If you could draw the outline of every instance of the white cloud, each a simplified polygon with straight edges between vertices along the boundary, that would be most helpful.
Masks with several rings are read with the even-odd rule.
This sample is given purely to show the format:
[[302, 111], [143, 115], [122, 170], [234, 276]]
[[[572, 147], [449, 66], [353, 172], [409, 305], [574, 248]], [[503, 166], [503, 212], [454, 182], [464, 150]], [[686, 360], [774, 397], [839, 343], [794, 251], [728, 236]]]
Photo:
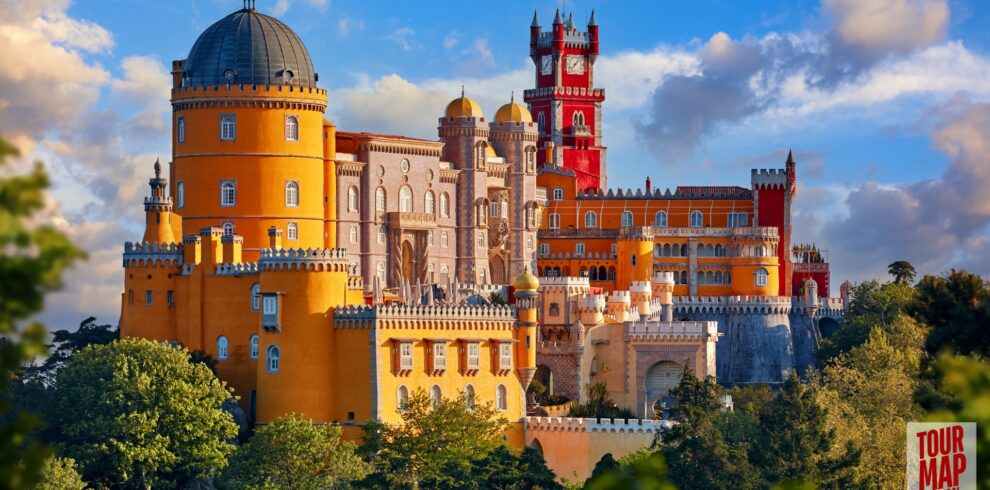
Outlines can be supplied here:
[[460, 35], [456, 30], [444, 37], [443, 44], [444, 49], [448, 51], [452, 49], [458, 45], [460, 41]]
[[931, 44], [944, 36], [949, 22], [949, 8], [946, 0], [822, 0], [822, 11], [835, 22], [835, 30], [839, 38], [844, 44], [861, 48], [870, 51], [884, 53], [891, 51], [902, 53]]
[[391, 40], [400, 46], [403, 50], [407, 52], [418, 46], [414, 38], [415, 32], [412, 28], [406, 27], [402, 27], [393, 31], [388, 37]]
[[338, 36], [342, 38], [348, 37], [352, 31], [363, 31], [365, 27], [365, 23], [362, 19], [342, 18], [337, 20], [338, 32]]

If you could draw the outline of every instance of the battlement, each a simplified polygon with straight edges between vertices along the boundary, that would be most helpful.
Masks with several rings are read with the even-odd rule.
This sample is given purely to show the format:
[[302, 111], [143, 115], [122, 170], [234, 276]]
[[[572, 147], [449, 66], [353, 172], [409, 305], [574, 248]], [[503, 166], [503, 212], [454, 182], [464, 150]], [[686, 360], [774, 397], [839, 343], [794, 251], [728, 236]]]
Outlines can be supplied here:
[[669, 420], [626, 419], [604, 419], [561, 417], [535, 417], [529, 416], [524, 419], [525, 428], [526, 432], [575, 432], [628, 433], [640, 433], [651, 434], [671, 428], [677, 423]]
[[626, 339], [649, 340], [682, 340], [701, 339], [706, 340], [718, 337], [718, 323], [714, 321], [661, 322], [644, 320], [645, 321], [627, 322], [624, 326], [624, 335]]
[[258, 262], [254, 262], [250, 263], [236, 263], [238, 264], [226, 263], [218, 264], [213, 274], [220, 276], [230, 276], [253, 275], [260, 273], [260, 268]]
[[564, 87], [544, 87], [524, 90], [524, 100], [528, 102], [530, 99], [554, 96], [560, 97], [560, 96], [583, 97], [593, 100], [604, 101], [605, 95], [605, 91], [600, 88], [587, 89], [586, 87], [575, 87], [568, 86]]
[[751, 169], [751, 182], [754, 189], [758, 188], [767, 189], [785, 189], [788, 183], [786, 169]]
[[540, 257], [544, 259], [563, 259], [567, 260], [574, 259], [582, 260], [595, 259], [613, 259], [617, 256], [609, 252], [591, 252], [581, 255], [573, 255], [569, 252], [553, 252], [549, 254]]
[[559, 291], [561, 288], [573, 290], [575, 288], [586, 290], [590, 287], [589, 278], [585, 277], [569, 276], [565, 276], [561, 277], [539, 277], [541, 291]]
[[124, 247], [123, 262], [123, 267], [155, 267], [159, 266], [176, 267], [182, 265], [183, 259], [183, 246], [179, 243], [154, 243], [126, 242]]
[[327, 90], [315, 87], [303, 87], [291, 85], [263, 85], [230, 84], [226, 85], [192, 85], [173, 88], [171, 92], [173, 99], [185, 97], [219, 95], [223, 96], [240, 95], [288, 95], [327, 96]]
[[259, 267], [265, 272], [276, 271], [348, 272], [351, 268], [347, 256], [346, 249], [337, 248], [333, 249], [272, 249], [268, 248], [260, 251]]
[[515, 307], [505, 305], [420, 305], [395, 304], [391, 305], [353, 305], [336, 307], [334, 311], [334, 328], [388, 329], [397, 328], [409, 328], [433, 330], [445, 329], [452, 330], [504, 330], [514, 328], [517, 319]]
[[670, 271], [658, 271], [654, 276], [652, 280], [652, 284], [668, 284], [672, 285], [675, 284], [674, 273]]
[[635, 189], [627, 188], [609, 189], [605, 191], [600, 191], [596, 189], [587, 189], [577, 194], [577, 200], [607, 200], [611, 199], [622, 200], [680, 200], [703, 199], [752, 199], [752, 191], [743, 187], [733, 186], [679, 186], [672, 191], [668, 188], [664, 189], [657, 188], [645, 189], [641, 188]]
[[608, 303], [631, 303], [630, 293], [627, 291], [614, 291], [609, 295], [608, 299]]
[[651, 282], [647, 281], [634, 281], [630, 283], [629, 288], [629, 293], [639, 293], [652, 294], [652, 287]]
[[584, 295], [577, 298], [577, 307], [578, 311], [603, 311], [606, 307], [606, 298], [602, 295]]
[[673, 306], [675, 313], [681, 314], [729, 313], [745, 314], [749, 313], [770, 314], [788, 314], [794, 305], [792, 297], [772, 296], [681, 296], [674, 298]]

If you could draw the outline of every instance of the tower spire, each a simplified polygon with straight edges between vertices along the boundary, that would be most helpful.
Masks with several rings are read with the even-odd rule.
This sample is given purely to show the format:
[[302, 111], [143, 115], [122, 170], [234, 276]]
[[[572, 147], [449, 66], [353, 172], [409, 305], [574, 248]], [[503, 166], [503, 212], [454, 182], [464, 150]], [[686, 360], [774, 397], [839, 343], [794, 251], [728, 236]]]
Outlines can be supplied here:
[[531, 22], [531, 27], [540, 27], [537, 12], [538, 11], [534, 10], [534, 14], [532, 24]]
[[555, 16], [555, 18], [553, 24], [556, 25], [561, 25], [562, 23], [561, 17], [559, 8], [557, 10]]
[[514, 91], [512, 91], [510, 97], [510, 102], [513, 103], [514, 103]]
[[461, 92], [461, 98], [464, 98], [465, 96], [465, 87], [462, 83]]
[[591, 13], [590, 19], [588, 25], [591, 26], [598, 26], [597, 22], [594, 9], [593, 9]]
[[792, 151], [790, 148], [789, 151], [787, 159], [786, 164], [792, 165], [796, 163], [794, 160]]

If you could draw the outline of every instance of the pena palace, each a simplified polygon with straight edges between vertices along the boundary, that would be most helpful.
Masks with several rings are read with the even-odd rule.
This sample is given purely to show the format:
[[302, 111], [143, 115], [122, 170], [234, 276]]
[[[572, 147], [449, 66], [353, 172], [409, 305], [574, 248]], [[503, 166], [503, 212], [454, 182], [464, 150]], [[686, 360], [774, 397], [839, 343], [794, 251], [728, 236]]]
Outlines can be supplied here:
[[[469, 404], [491, 404], [513, 423], [503, 439], [512, 447], [537, 446], [558, 475], [586, 476], [605, 452], [618, 457], [650, 443], [655, 433], [671, 425], [657, 409], [686, 369], [724, 384], [781, 382], [791, 371], [813, 367], [819, 341], [837, 329], [849, 294], [832, 299], [827, 252], [792, 242], [792, 206], [796, 197], [798, 164], [790, 154], [782, 168], [753, 169], [746, 186], [658, 186], [647, 177], [643, 189], [609, 189], [601, 123], [606, 91], [594, 85], [600, 30], [593, 11], [582, 29], [558, 11], [547, 31], [534, 13], [529, 38], [535, 85], [517, 102], [513, 96], [490, 119], [463, 93], [438, 114], [422, 114], [423, 125], [437, 123], [438, 140], [337, 129], [327, 111], [328, 98], [301, 37], [282, 22], [259, 12], [249, 0], [245, 7], [214, 23], [195, 40], [186, 59], [172, 62], [172, 153], [169, 163], [155, 162], [144, 204], [146, 223], [143, 239], [124, 246], [121, 336], [157, 339], [205, 352], [218, 361], [217, 374], [231, 386], [249, 423], [263, 424], [291, 412], [345, 427], [345, 436], [360, 437], [359, 425], [371, 419], [401, 424], [403, 402], [417, 389], [435, 399], [461, 397]], [[591, 384], [602, 384], [616, 403], [635, 412], [637, 420], [569, 419], [560, 407], [540, 407], [526, 389], [535, 378], [551, 393], [580, 404]]]

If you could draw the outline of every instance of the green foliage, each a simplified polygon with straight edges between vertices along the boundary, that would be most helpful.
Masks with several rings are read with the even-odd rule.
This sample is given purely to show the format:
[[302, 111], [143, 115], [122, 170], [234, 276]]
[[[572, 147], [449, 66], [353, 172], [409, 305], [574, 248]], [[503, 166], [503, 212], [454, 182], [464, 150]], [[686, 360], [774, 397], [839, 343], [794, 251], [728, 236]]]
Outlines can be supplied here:
[[645, 490], [673, 490], [677, 488], [668, 478], [668, 471], [663, 456], [655, 453], [646, 458], [640, 459], [629, 465], [624, 465], [614, 470], [600, 475], [588, 481], [584, 487], [588, 490], [624, 490], [628, 489]]
[[620, 465], [610, 453], [606, 453], [596, 464], [588, 480], [593, 480], [607, 472], [617, 469]]
[[47, 385], [53, 382], [58, 369], [76, 352], [90, 345], [105, 345], [119, 338], [119, 329], [107, 324], [97, 325], [95, 317], [89, 317], [80, 323], [77, 330], [57, 330], [52, 335], [52, 342], [47, 346], [48, 356], [41, 364], [27, 367], [23, 379], [41, 382]]
[[189, 353], [183, 349], [147, 340], [126, 339], [106, 345], [87, 347], [70, 358], [57, 375], [55, 423], [62, 433], [65, 453], [79, 462], [88, 481], [105, 485], [150, 486], [163, 481], [180, 482], [211, 477], [214, 471], [224, 467], [228, 456], [235, 448], [226, 441], [236, 436], [237, 428], [230, 416], [220, 408], [223, 402], [232, 396], [231, 390], [203, 365], [191, 363]]
[[977, 488], [990, 488], [990, 363], [985, 359], [947, 354], [938, 357], [938, 365], [943, 376], [941, 381], [945, 389], [953, 394], [953, 406], [948, 406], [934, 410], [928, 417], [928, 421], [945, 422], [977, 422]]
[[[30, 435], [40, 424], [39, 418], [29, 413], [13, 413], [8, 392], [15, 373], [28, 361], [45, 353], [45, 327], [37, 322], [23, 322], [42, 310], [44, 295], [60, 287], [64, 270], [84, 255], [66, 236], [50, 225], [37, 225], [37, 214], [44, 209], [44, 193], [49, 185], [48, 177], [39, 162], [29, 174], [0, 177], [0, 391], [3, 395], [0, 401], [0, 488], [20, 488], [37, 482], [42, 465], [50, 452]], [[0, 137], [0, 170], [6, 165], [7, 159], [17, 155], [17, 150]]]
[[527, 390], [527, 394], [531, 395], [540, 405], [549, 406], [559, 405], [570, 401], [568, 397], [562, 395], [549, 393], [548, 388], [537, 380], [532, 380]]
[[913, 265], [909, 262], [901, 260], [900, 261], [896, 261], [888, 265], [888, 273], [894, 277], [894, 283], [904, 285], [910, 285], [916, 276], [916, 271]]
[[542, 453], [537, 449], [530, 447], [526, 447], [522, 452], [519, 459], [521, 474], [517, 487], [521, 490], [528, 489], [556, 490], [564, 488], [556, 481], [556, 476], [552, 470], [548, 467]]
[[341, 439], [341, 429], [337, 427], [314, 425], [297, 414], [290, 414], [259, 428], [247, 443], [237, 448], [230, 460], [230, 464], [223, 474], [222, 483], [226, 488], [253, 490], [281, 488], [289, 488], [298, 490], [347, 488], [350, 482], [364, 478], [367, 473], [367, 466], [356, 453], [357, 445]]
[[588, 394], [588, 402], [584, 404], [576, 404], [571, 407], [568, 414], [569, 417], [589, 418], [622, 419], [633, 419], [637, 417], [632, 411], [626, 408], [621, 408], [610, 398], [605, 382], [596, 382], [589, 384], [587, 388]]
[[931, 327], [926, 344], [927, 351], [934, 356], [947, 349], [962, 355], [976, 354], [986, 357], [990, 356], [990, 284], [977, 275], [964, 271], [952, 271], [946, 276], [925, 276], [917, 285], [917, 296], [910, 306], [908, 311], [916, 318]]
[[501, 435], [510, 425], [491, 404], [475, 404], [473, 410], [468, 408], [463, 396], [444, 398], [434, 407], [428, 394], [420, 388], [412, 393], [403, 408], [403, 424], [389, 425], [373, 420], [365, 425], [365, 439], [360, 452], [369, 456], [374, 471], [363, 483], [373, 487], [408, 488], [420, 482], [445, 482], [445, 473], [468, 474], [472, 461], [481, 459], [502, 444]]
[[86, 483], [82, 480], [80, 475], [76, 468], [75, 461], [69, 458], [63, 458], [53, 457], [46, 460], [42, 472], [42, 478], [34, 488], [34, 490], [82, 490], [86, 488]]
[[819, 357], [825, 361], [846, 352], [866, 341], [873, 327], [880, 327], [892, 339], [906, 338], [907, 342], [913, 342], [914, 337], [925, 334], [917, 332], [920, 327], [916, 324], [908, 323], [908, 318], [903, 314], [915, 298], [915, 290], [908, 285], [893, 283], [882, 283], [874, 280], [863, 282], [852, 289], [852, 299], [844, 314], [843, 322], [831, 338], [823, 340], [819, 349]]

